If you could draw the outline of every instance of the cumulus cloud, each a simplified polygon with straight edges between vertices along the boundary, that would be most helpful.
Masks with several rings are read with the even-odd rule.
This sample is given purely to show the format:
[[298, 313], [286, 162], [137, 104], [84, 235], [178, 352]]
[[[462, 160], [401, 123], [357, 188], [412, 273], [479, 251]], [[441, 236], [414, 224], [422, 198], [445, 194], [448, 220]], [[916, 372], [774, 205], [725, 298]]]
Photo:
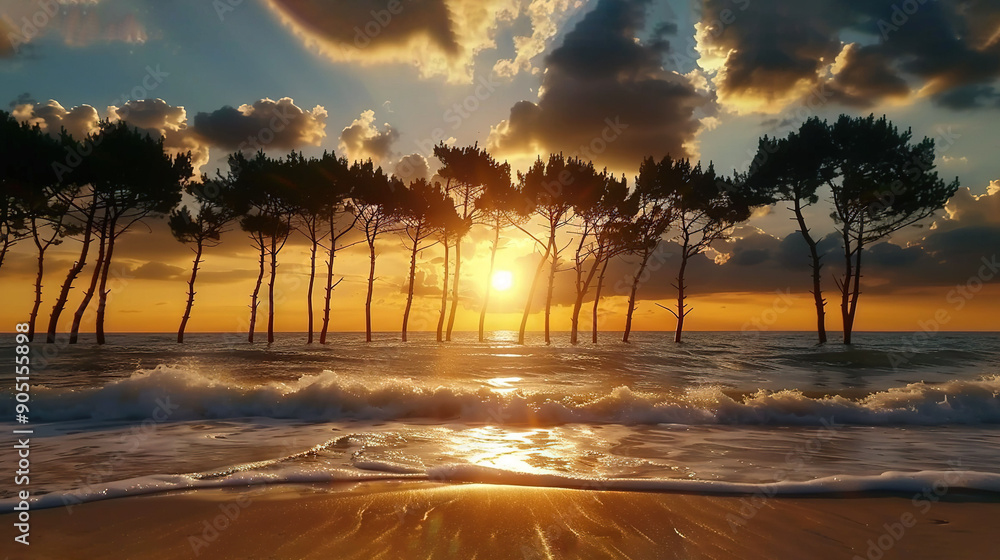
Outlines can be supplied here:
[[690, 155], [690, 145], [700, 127], [695, 112], [711, 103], [685, 77], [662, 69], [662, 56], [669, 48], [667, 43], [659, 40], [644, 44], [636, 39], [637, 33], [645, 27], [647, 0], [602, 0], [566, 36], [563, 43], [546, 58], [546, 69], [538, 102], [520, 101], [512, 107], [508, 118], [492, 128], [488, 143], [489, 149], [501, 156], [520, 156], [562, 151], [568, 155], [577, 155], [617, 169], [634, 169], [643, 156], [650, 155], [661, 157], [669, 153], [678, 156]]
[[531, 0], [523, 10], [522, 15], [530, 21], [531, 33], [527, 35], [514, 35], [513, 40], [516, 55], [512, 58], [498, 60], [494, 65], [494, 72], [498, 77], [511, 78], [522, 72], [539, 73], [541, 69], [533, 64], [533, 59], [545, 51], [563, 23], [584, 3], [580, 0]]
[[326, 135], [325, 131], [327, 112], [322, 106], [317, 106], [308, 112], [296, 106], [291, 98], [286, 97], [275, 101], [265, 98], [250, 105], [244, 104], [237, 108], [226, 106], [211, 113], [199, 112], [194, 119], [193, 130], [210, 144], [227, 149], [244, 149], [253, 150], [271, 148], [288, 150], [308, 145], [318, 146]]
[[401, 179], [406, 185], [417, 179], [426, 179], [430, 177], [430, 171], [428, 161], [423, 155], [414, 153], [403, 157], [394, 165], [393, 175]]
[[849, 0], [818, 0], [804, 4], [779, 0], [705, 0], [702, 21], [696, 25], [701, 67], [711, 71], [721, 101], [734, 110], [776, 112], [789, 104], [818, 95], [823, 102], [832, 101], [847, 105], [866, 107], [886, 99], [911, 99], [927, 95], [940, 105], [955, 108], [996, 102], [996, 91], [992, 85], [1000, 76], [1000, 12], [994, 3], [983, 0], [914, 3], [916, 10], [899, 8], [902, 3]]
[[350, 160], [371, 158], [376, 161], [382, 161], [391, 158], [394, 154], [392, 147], [399, 137], [399, 132], [386, 122], [380, 130], [375, 123], [375, 115], [373, 110], [366, 110], [348, 126], [343, 129], [339, 138], [339, 150]]
[[50, 99], [47, 103], [39, 105], [31, 103], [18, 104], [14, 106], [12, 113], [17, 120], [33, 125], [37, 125], [44, 131], [54, 136], [58, 136], [63, 128], [76, 139], [83, 139], [89, 134], [97, 131], [100, 116], [95, 108], [89, 105], [80, 105], [67, 110], [58, 101]]

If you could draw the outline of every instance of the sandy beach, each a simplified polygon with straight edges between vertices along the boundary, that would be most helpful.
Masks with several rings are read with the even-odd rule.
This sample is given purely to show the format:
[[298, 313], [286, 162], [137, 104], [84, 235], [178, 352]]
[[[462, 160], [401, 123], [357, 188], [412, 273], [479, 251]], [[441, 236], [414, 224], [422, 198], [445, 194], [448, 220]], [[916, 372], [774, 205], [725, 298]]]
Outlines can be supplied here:
[[985, 558], [996, 552], [994, 520], [1000, 512], [1000, 499], [950, 494], [942, 501], [914, 503], [910, 496], [794, 498], [596, 491], [473, 484], [443, 485], [428, 483], [375, 482], [321, 487], [279, 485], [252, 489], [204, 490], [102, 501], [33, 512], [30, 549], [6, 547], [14, 558], [48, 559], [97, 558], [327, 559], [332, 558], [744, 558]]

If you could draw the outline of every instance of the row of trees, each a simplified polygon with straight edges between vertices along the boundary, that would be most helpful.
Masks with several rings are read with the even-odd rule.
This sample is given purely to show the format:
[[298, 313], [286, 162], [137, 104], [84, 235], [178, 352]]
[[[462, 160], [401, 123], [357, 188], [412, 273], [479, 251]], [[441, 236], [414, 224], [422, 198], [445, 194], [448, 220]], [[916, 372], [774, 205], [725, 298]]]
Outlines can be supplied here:
[[81, 319], [97, 293], [97, 343], [103, 343], [108, 278], [117, 239], [147, 218], [168, 215], [173, 236], [193, 249], [194, 257], [177, 342], [181, 342], [195, 302], [197, 276], [206, 250], [220, 243], [224, 233], [237, 228], [246, 234], [257, 255], [258, 272], [249, 303], [248, 340], [253, 343], [266, 279], [268, 343], [274, 340], [274, 297], [281, 252], [292, 235], [301, 235], [310, 245], [310, 264], [306, 294], [307, 342], [314, 342], [316, 285], [319, 281], [324, 301], [318, 342], [326, 343], [333, 292], [342, 280], [334, 275], [336, 253], [354, 244], [366, 243], [370, 260], [366, 299], [366, 340], [371, 341], [371, 311], [380, 239], [399, 235], [410, 252], [406, 302], [402, 318], [402, 339], [406, 340], [415, 287], [418, 254], [438, 245], [443, 256], [437, 340], [451, 341], [461, 291], [462, 245], [472, 227], [488, 227], [493, 241], [479, 321], [479, 340], [483, 340], [494, 264], [503, 231], [515, 228], [534, 243], [538, 256], [519, 330], [521, 344], [537, 290], [545, 280], [544, 337], [550, 343], [550, 320], [557, 272], [572, 271], [574, 282], [570, 341], [578, 343], [583, 303], [593, 297], [591, 340], [597, 341], [599, 308], [609, 263], [619, 257], [633, 260], [635, 268], [629, 292], [623, 341], [628, 341], [639, 290], [659, 244], [670, 238], [680, 246], [675, 306], [662, 306], [676, 318], [675, 341], [681, 341], [685, 317], [693, 310], [687, 303], [687, 269], [691, 260], [725, 238], [758, 207], [788, 202], [809, 251], [819, 342], [827, 341], [819, 240], [806, 225], [805, 210], [828, 193], [844, 256], [844, 273], [834, 277], [840, 290], [845, 342], [850, 343], [859, 298], [863, 248], [938, 211], [957, 188], [957, 182], [944, 183], [934, 171], [934, 144], [929, 138], [912, 144], [910, 131], [901, 132], [885, 119], [842, 117], [831, 124], [813, 117], [786, 138], [761, 138], [751, 168], [725, 177], [712, 166], [670, 157], [644, 159], [631, 189], [626, 180], [581, 159], [555, 154], [516, 174], [479, 147], [437, 146], [433, 152], [442, 165], [433, 181], [421, 178], [405, 184], [368, 161], [349, 162], [330, 153], [311, 159], [296, 151], [278, 159], [263, 153], [230, 155], [226, 171], [193, 182], [190, 154], [168, 155], [162, 143], [123, 123], [101, 123], [98, 131], [79, 142], [64, 132], [54, 137], [0, 112], [0, 268], [11, 245], [31, 238], [38, 256], [34, 303], [28, 322], [33, 335], [41, 303], [45, 251], [67, 239], [81, 242], [80, 256], [67, 273], [50, 315], [46, 340], [53, 343], [69, 293], [96, 245], [94, 269], [70, 328], [70, 342], [76, 342]]

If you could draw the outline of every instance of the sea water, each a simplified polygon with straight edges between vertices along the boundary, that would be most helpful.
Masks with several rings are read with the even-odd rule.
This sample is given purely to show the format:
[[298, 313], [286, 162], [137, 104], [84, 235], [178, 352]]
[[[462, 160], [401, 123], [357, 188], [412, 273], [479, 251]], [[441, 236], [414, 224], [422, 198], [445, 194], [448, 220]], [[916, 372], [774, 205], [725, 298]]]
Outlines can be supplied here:
[[[307, 345], [301, 333], [278, 334], [275, 344], [249, 344], [236, 334], [192, 334], [180, 345], [168, 334], [112, 334], [106, 346], [34, 344], [31, 398], [31, 488], [37, 508], [183, 488], [384, 479], [526, 484], [605, 489], [678, 490], [701, 492], [750, 492], [760, 488], [785, 493], [916, 491], [941, 482], [967, 490], [1000, 491], [1000, 333], [856, 333], [854, 345], [816, 345], [812, 333], [689, 333], [684, 344], [674, 344], [670, 333], [634, 333], [630, 344], [617, 343], [615, 333], [603, 333], [600, 344], [569, 345], [565, 333], [555, 333], [552, 346], [530, 333], [526, 345], [516, 345], [516, 332], [493, 332], [481, 344], [474, 333], [459, 333], [450, 343], [437, 343], [432, 334], [415, 333], [406, 344], [387, 332], [368, 345], [358, 333], [334, 334], [325, 345]], [[13, 430], [13, 375], [5, 374], [0, 429]], [[11, 509], [13, 493], [9, 485], [1, 490], [0, 507]], [[13, 454], [3, 454], [0, 470], [14, 472]], [[0, 345], [0, 355], [14, 356], [10, 342]]]

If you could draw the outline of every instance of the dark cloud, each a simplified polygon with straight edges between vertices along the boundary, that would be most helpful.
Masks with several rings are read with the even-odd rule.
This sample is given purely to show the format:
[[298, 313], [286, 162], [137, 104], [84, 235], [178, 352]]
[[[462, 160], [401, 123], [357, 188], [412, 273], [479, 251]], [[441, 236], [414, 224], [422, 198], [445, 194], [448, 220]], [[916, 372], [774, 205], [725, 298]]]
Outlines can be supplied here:
[[444, 0], [400, 0], [396, 3], [399, 7], [394, 14], [388, 11], [389, 3], [385, 0], [270, 0], [271, 6], [316, 38], [342, 48], [373, 49], [404, 46], [417, 37], [428, 37], [442, 52], [455, 53], [459, 48], [449, 10]]
[[272, 148], [287, 150], [309, 145], [319, 145], [326, 135], [325, 131], [327, 112], [323, 107], [317, 106], [310, 111], [305, 111], [296, 106], [291, 98], [286, 97], [277, 101], [262, 99], [250, 105], [244, 105], [238, 108], [227, 106], [210, 113], [200, 112], [195, 116], [193, 130], [209, 143], [226, 149], [247, 149], [252, 150]]
[[976, 109], [990, 106], [1000, 108], [1000, 89], [993, 86], [975, 85], [959, 88], [936, 95], [935, 100], [939, 105], [956, 110]]
[[659, 39], [647, 45], [634, 39], [646, 24], [648, 1], [602, 0], [565, 37], [563, 44], [549, 55], [538, 104], [523, 100], [512, 107], [509, 117], [494, 129], [489, 140], [490, 149], [502, 154], [528, 155], [550, 151], [576, 155], [619, 169], [633, 169], [644, 155], [689, 155], [688, 146], [700, 127], [694, 111], [708, 102], [685, 77], [662, 69], [662, 59], [668, 44]]
[[130, 278], [146, 280], [175, 280], [184, 277], [186, 271], [182, 268], [160, 262], [150, 261], [129, 270], [125, 277]]
[[[992, 99], [983, 88], [1000, 79], [1000, 39], [995, 35], [1000, 21], [1000, 5], [983, 0], [961, 0], [905, 3], [892, 0], [819, 0], [801, 3], [784, 0], [705, 0], [699, 49], [722, 65], [715, 79], [722, 100], [750, 100], [760, 104], [802, 99], [811, 88], [820, 87], [825, 98], [851, 106], [869, 106], [885, 98], [909, 96], [925, 88], [939, 104], [952, 108]], [[948, 92], [972, 86], [980, 86], [955, 97]], [[725, 12], [729, 12], [728, 25], [717, 23], [726, 21]]]

